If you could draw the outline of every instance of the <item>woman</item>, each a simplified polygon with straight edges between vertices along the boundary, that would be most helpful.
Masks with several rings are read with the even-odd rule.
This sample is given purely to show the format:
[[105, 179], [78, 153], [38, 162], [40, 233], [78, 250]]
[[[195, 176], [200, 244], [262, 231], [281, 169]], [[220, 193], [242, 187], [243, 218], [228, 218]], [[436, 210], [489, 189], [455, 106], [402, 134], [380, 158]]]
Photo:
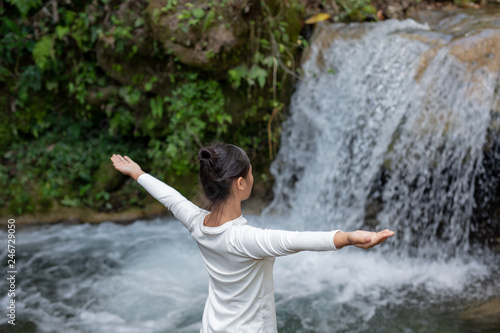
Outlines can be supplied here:
[[171, 187], [143, 171], [140, 166], [126, 156], [113, 155], [111, 159], [115, 168], [124, 174], [132, 177], [154, 197], [167, 207], [189, 231], [198, 244], [209, 275], [209, 285], [208, 298], [204, 309], [201, 332], [205, 333], [212, 332], [277, 332], [272, 271], [275, 257], [291, 254], [306, 250], [313, 251], [337, 250], [349, 244], [366, 249], [381, 243], [394, 234], [394, 231], [385, 230], [377, 233], [364, 231], [344, 232], [338, 230], [327, 232], [296, 232], [277, 230], [265, 230], [248, 225], [246, 220], [241, 214], [241, 202], [249, 197], [253, 183], [252, 168], [246, 153], [240, 148], [233, 145], [217, 143], [201, 149], [198, 154], [200, 168], [199, 175], [203, 190], [211, 205], [210, 210], [201, 209], [189, 201]]

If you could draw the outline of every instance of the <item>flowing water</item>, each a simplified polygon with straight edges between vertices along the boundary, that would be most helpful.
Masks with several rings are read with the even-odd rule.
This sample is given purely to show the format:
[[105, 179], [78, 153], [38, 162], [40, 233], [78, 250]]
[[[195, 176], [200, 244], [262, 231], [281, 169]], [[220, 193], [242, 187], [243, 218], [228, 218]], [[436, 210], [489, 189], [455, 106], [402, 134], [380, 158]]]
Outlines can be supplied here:
[[[88, 332], [146, 333], [169, 332], [198, 332], [207, 293], [207, 274], [197, 247], [181, 224], [170, 218], [151, 221], [138, 221], [129, 225], [106, 223], [98, 225], [58, 225], [25, 229], [17, 232], [17, 257], [18, 269], [16, 291], [16, 331], [2, 318], [0, 332]], [[275, 266], [275, 286], [278, 325], [281, 332], [493, 332], [499, 328], [494, 324], [470, 322], [461, 319], [458, 313], [475, 301], [481, 301], [500, 293], [495, 271], [491, 264], [494, 257], [484, 253], [480, 256], [449, 259], [445, 262], [414, 258], [402, 258], [394, 254], [347, 248], [335, 253], [302, 253], [277, 259]], [[275, 228], [285, 228], [289, 223], [288, 219], [252, 216], [247, 216], [251, 224]], [[2, 307], [6, 306], [7, 298], [1, 299]], [[6, 290], [6, 283], [1, 281], [2, 290]], [[394, 245], [384, 245], [394, 250]]]
[[[292, 230], [371, 229], [393, 228], [398, 235], [377, 248], [366, 251], [354, 247], [328, 253], [302, 253], [278, 259], [275, 265], [275, 284], [279, 332], [500, 332], [500, 320], [468, 320], [460, 312], [491, 298], [500, 296], [499, 255], [486, 247], [470, 245], [468, 234], [474, 207], [474, 181], [484, 173], [482, 165], [483, 151], [494, 123], [492, 113], [498, 100], [498, 56], [493, 49], [485, 52], [483, 60], [469, 59], [470, 54], [478, 54], [477, 44], [498, 36], [499, 19], [493, 15], [476, 23], [482, 26], [462, 34], [456, 27], [474, 23], [474, 17], [461, 13], [442, 20], [436, 29], [411, 21], [389, 21], [366, 25], [331, 25], [321, 27], [302, 67], [304, 75], [294, 94], [291, 113], [283, 131], [281, 150], [272, 168], [276, 179], [275, 199], [262, 216], [247, 216], [249, 223], [257, 226]], [[63, 225], [27, 228], [16, 232], [18, 271], [16, 288], [17, 332], [195, 332], [199, 330], [207, 288], [207, 277], [198, 249], [182, 226], [170, 217], [151, 221], [137, 221], [133, 224]], [[5, 318], [0, 317], [0, 332], [14, 331]], [[7, 251], [2, 247], [0, 259], [6, 263]], [[4, 295], [0, 303], [4, 309], [8, 300]], [[4, 291], [8, 284], [3, 280], [0, 285]], [[2, 230], [0, 237], [5, 240], [8, 235]]]
[[[450, 35], [427, 30], [425, 26], [409, 20], [404, 22], [390, 21], [371, 26], [335, 25], [324, 27], [318, 34], [316, 43], [303, 67], [305, 74], [293, 99], [291, 116], [286, 124], [280, 154], [273, 166], [276, 176], [276, 198], [269, 210], [291, 210], [308, 228], [334, 225], [340, 223], [344, 229], [358, 228], [365, 219], [367, 206], [377, 211], [376, 224], [397, 230], [404, 240], [397, 247], [404, 252], [434, 252], [443, 255], [454, 255], [457, 247], [467, 252], [469, 224], [474, 206], [474, 181], [482, 172], [483, 151], [491, 121], [491, 111], [498, 97], [495, 92], [500, 70], [500, 55], [492, 56], [493, 49], [487, 50], [485, 57], [491, 57], [495, 70], [476, 64], [482, 57], [475, 44], [500, 36], [500, 27], [495, 30], [486, 29], [469, 38], [454, 40]], [[462, 59], [472, 53], [479, 53], [467, 63]], [[446, 239], [441, 247], [435, 239], [440, 235]]]

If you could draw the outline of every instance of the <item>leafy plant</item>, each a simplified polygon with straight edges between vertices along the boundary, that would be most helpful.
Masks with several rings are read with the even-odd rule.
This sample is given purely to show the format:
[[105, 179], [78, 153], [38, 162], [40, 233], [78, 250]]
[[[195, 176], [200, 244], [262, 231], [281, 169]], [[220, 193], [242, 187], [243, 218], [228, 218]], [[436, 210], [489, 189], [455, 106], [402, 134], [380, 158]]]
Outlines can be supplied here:
[[[68, 1], [8, 0], [0, 13], [0, 105], [4, 111], [0, 132], [0, 182], [5, 190], [0, 195], [0, 203], [13, 213], [20, 214], [50, 206], [54, 202], [71, 207], [85, 206], [105, 211], [118, 209], [129, 203], [142, 204], [143, 198], [131, 183], [113, 184], [111, 176], [103, 176], [104, 181], [97, 181], [111, 153], [124, 152], [146, 163], [145, 167], [153, 173], [182, 177], [196, 168], [195, 152], [201, 145], [218, 138], [243, 146], [250, 151], [268, 152], [271, 159], [276, 151], [280, 130], [279, 123], [286, 107], [287, 87], [296, 76], [296, 49], [307, 47], [307, 40], [290, 32], [296, 23], [286, 15], [290, 8], [300, 11], [301, 2], [297, 0], [282, 2], [257, 1], [248, 14], [250, 18], [249, 45], [237, 56], [244, 59], [228, 72], [226, 77], [216, 76], [209, 71], [192, 72], [173, 60], [169, 50], [164, 50], [158, 41], [152, 42], [150, 58], [163, 63], [171, 61], [176, 70], [165, 77], [153, 72], [150, 76], [138, 75], [127, 85], [107, 75], [97, 59], [97, 47], [104, 45], [112, 49], [118, 58], [133, 62], [141, 53], [134, 38], [145, 23], [142, 11], [148, 2], [136, 2], [135, 12], [129, 15], [121, 10], [126, 2], [104, 0], [94, 1]], [[180, 5], [178, 0], [167, 0], [164, 7], [153, 13], [153, 21], [163, 12], [175, 13], [185, 29], [205, 33], [215, 24], [223, 20], [222, 11], [228, 8], [237, 8], [237, 2], [224, 0]], [[228, 80], [239, 94], [247, 96], [249, 103], [233, 118], [228, 112], [229, 106], [222, 87]], [[368, 13], [372, 11], [369, 0], [337, 0], [340, 16], [348, 20], [356, 12]], [[114, 73], [125, 74], [128, 68], [124, 63], [116, 62], [110, 66]], [[217, 55], [210, 49], [205, 57], [213, 58]], [[174, 87], [166, 90], [161, 84]]]
[[192, 170], [196, 165], [193, 160], [194, 152], [202, 146], [206, 138], [215, 139], [227, 131], [228, 126], [231, 122], [231, 116], [225, 113], [224, 96], [218, 82], [211, 80], [201, 80], [197, 78], [197, 74], [189, 74], [187, 82], [180, 84], [170, 95], [162, 99], [158, 97], [151, 100], [151, 114], [144, 123], [146, 127], [143, 132], [150, 133], [153, 127], [161, 127], [159, 134], [151, 138], [147, 155], [154, 161], [152, 166], [155, 171], [161, 173], [171, 170], [180, 175]]
[[35, 8], [36, 8], [41, 5], [42, 1], [40, 0], [7, 0], [7, 3], [16, 6], [19, 11], [23, 17], [26, 17], [30, 9]]
[[50, 60], [55, 60], [54, 41], [53, 36], [43, 36], [35, 45], [33, 52], [33, 58], [36, 64], [43, 70], [47, 65]]

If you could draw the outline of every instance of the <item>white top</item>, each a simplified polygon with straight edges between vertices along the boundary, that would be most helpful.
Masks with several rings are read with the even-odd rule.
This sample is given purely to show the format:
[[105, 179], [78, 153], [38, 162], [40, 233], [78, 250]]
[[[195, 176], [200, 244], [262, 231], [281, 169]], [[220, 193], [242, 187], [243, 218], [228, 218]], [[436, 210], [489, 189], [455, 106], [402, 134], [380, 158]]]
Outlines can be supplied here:
[[200, 332], [205, 333], [220, 332], [255, 333], [277, 332], [273, 282], [273, 272], [274, 257], [292, 254], [303, 250], [320, 251], [337, 250], [334, 244], [334, 234], [340, 230], [328, 232], [298, 232], [262, 229], [250, 226], [243, 216], [217, 227], [204, 226], [204, 219], [209, 212], [196, 206], [171, 187], [148, 174], [142, 174], [137, 180], [150, 194], [168, 208], [181, 223], [187, 228], [199, 247], [209, 275], [209, 283], [208, 298], [206, 302]]

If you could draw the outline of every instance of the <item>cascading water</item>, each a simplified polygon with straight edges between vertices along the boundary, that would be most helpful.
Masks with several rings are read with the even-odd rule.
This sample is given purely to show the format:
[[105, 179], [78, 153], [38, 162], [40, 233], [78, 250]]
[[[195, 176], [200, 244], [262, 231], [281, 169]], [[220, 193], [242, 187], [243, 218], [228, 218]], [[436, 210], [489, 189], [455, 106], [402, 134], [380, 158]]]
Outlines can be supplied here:
[[[441, 20], [437, 31], [410, 20], [361, 25], [324, 25], [316, 35], [303, 68], [304, 76], [293, 98], [291, 115], [284, 129], [281, 150], [272, 168], [276, 178], [275, 199], [263, 216], [246, 216], [250, 224], [268, 228], [321, 230], [387, 227], [397, 230], [397, 237], [370, 251], [347, 247], [336, 253], [302, 253], [278, 259], [275, 265], [275, 285], [279, 332], [494, 332], [500, 329], [499, 321], [468, 321], [459, 313], [476, 302], [500, 295], [498, 254], [483, 248], [468, 251], [467, 233], [474, 204], [474, 180], [482, 175], [482, 152], [494, 124], [491, 118], [500, 63], [495, 48], [484, 52], [484, 61], [468, 61], [469, 50], [490, 37], [498, 38], [500, 22], [498, 17], [483, 15], [480, 21], [469, 15], [457, 14]], [[59, 225], [24, 229], [17, 232], [18, 281], [16, 286], [17, 332], [122, 332], [126, 333], [195, 332], [199, 330], [207, 288], [207, 277], [197, 247], [182, 226], [170, 217], [124, 225], [105, 223], [98, 225]], [[12, 332], [5, 315], [0, 321], [0, 332]], [[457, 28], [474, 22], [468, 37]], [[7, 253], [5, 247], [0, 249], [0, 258], [6, 264]], [[9, 299], [4, 294], [0, 303], [4, 310]], [[1, 290], [6, 290], [6, 280], [1, 280]], [[8, 239], [3, 230], [0, 237]]]
[[[485, 30], [465, 40], [452, 41], [449, 34], [430, 32], [425, 26], [409, 20], [404, 22], [391, 21], [364, 27], [337, 25], [325, 26], [320, 30], [303, 67], [304, 75], [294, 96], [290, 118], [285, 126], [280, 153], [273, 168], [276, 179], [276, 197], [269, 209], [290, 210], [302, 220], [303, 228], [328, 228], [337, 224], [348, 230], [364, 226], [366, 207], [379, 208], [377, 219], [381, 226], [397, 230], [399, 234], [398, 248], [404, 252], [436, 252], [446, 255], [454, 254], [456, 248], [467, 250], [468, 230], [474, 204], [474, 181], [482, 171], [481, 165], [487, 132], [490, 125], [490, 113], [494, 105], [498, 71], [472, 63], [483, 54], [467, 62], [462, 59], [464, 53], [478, 51], [473, 47], [484, 40], [499, 34], [500, 30]], [[499, 69], [500, 56], [487, 53], [490, 62]], [[382, 177], [386, 178], [383, 185], [376, 183]]]

